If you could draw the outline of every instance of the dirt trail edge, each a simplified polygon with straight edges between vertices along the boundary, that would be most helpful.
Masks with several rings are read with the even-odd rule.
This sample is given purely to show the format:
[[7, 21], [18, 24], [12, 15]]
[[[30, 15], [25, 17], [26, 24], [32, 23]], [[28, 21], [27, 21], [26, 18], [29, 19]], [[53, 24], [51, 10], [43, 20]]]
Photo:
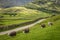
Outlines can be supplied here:
[[0, 32], [0, 35], [3, 35], [9, 33], [13, 31], [17, 31], [16, 32], [24, 29], [30, 27], [32, 27], [38, 23], [42, 22], [43, 21], [47, 19], [42, 19], [40, 20], [35, 22], [29, 25], [28, 25], [21, 27], [16, 28], [11, 30]]

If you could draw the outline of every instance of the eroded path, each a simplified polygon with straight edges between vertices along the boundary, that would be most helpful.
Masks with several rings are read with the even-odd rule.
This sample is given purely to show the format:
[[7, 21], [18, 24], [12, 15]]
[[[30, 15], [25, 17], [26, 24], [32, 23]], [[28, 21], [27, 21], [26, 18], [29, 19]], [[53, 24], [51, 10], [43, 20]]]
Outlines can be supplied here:
[[17, 31], [16, 32], [24, 29], [30, 27], [32, 27], [38, 23], [39, 23], [45, 20], [46, 19], [42, 19], [38, 21], [36, 21], [36, 22], [29, 25], [23, 26], [24, 27], [19, 27], [14, 29], [2, 32], [0, 32], [0, 35], [3, 35], [9, 33], [13, 31]]

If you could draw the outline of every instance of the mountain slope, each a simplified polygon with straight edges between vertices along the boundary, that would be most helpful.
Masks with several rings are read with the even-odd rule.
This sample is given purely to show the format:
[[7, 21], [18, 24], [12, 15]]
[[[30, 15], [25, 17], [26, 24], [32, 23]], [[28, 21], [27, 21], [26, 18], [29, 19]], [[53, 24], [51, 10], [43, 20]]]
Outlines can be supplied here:
[[[58, 4], [55, 3], [57, 2], [50, 0], [37, 0], [34, 2], [30, 3], [24, 6], [29, 9], [33, 9], [37, 10], [48, 13], [58, 13], [59, 15], [60, 11], [60, 5]], [[55, 0], [57, 1], [59, 0]]]

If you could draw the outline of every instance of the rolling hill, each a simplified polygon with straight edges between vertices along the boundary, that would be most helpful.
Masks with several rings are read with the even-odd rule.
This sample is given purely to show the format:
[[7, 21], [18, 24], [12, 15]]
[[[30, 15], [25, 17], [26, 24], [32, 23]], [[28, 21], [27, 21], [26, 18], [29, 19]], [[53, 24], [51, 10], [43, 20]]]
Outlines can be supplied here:
[[[59, 4], [56, 4], [56, 1], [42, 0], [44, 1], [40, 0], [36, 0], [34, 1], [23, 6], [13, 6], [6, 8], [0, 8], [0, 19], [2, 19], [0, 22], [1, 25], [10, 25], [15, 24], [16, 21], [16, 24], [20, 23], [17, 21], [19, 20], [23, 21], [21, 20], [27, 20], [26, 23], [29, 19], [30, 22], [30, 20], [34, 20], [40, 18], [50, 16], [54, 14], [60, 14], [60, 8]], [[17, 19], [14, 23], [11, 23], [15, 20], [12, 19]], [[28, 1], [30, 2], [30, 0]], [[7, 3], [7, 0], [6, 1]], [[4, 2], [4, 1], [3, 0], [3, 2]], [[14, 0], [14, 2], [15, 2], [15, 1]], [[17, 2], [18, 2], [18, 1], [17, 0]], [[23, 3], [23, 2], [22, 1], [22, 3]], [[6, 3], [6, 5], [7, 5], [7, 4]], [[4, 21], [4, 19], [5, 19], [5, 20]], [[2, 22], [2, 20], [3, 20], [3, 21]], [[7, 20], [8, 20], [8, 21], [7, 22]], [[11, 20], [11, 21], [10, 22], [10, 20]], [[25, 22], [26, 21], [24, 21], [24, 22]], [[22, 23], [22, 22], [21, 21], [21, 23]]]
[[[29, 3], [23, 6], [14, 6], [14, 7], [8, 7], [8, 8], [0, 8], [0, 15], [1, 16], [0, 19], [3, 19], [0, 21], [1, 23], [0, 24], [2, 23], [3, 25], [5, 24], [6, 25], [6, 24], [9, 25], [8, 23], [13, 22], [14, 20], [11, 19], [19, 19], [15, 21], [14, 23], [11, 23], [12, 24], [16, 23], [17, 24], [20, 22], [21, 19], [23, 23], [23, 21], [26, 22], [30, 20], [34, 20], [38, 18], [42, 18], [42, 17], [49, 17], [49, 18], [47, 18], [46, 20], [40, 23], [39, 23], [36, 25], [30, 28], [30, 32], [26, 34], [25, 33], [23, 33], [23, 31], [19, 31], [19, 32], [17, 32], [17, 35], [13, 37], [11, 37], [7, 34], [6, 35], [0, 35], [0, 40], [60, 40], [60, 5], [59, 5], [60, 4], [60, 1], [59, 0], [35, 0], [34, 2]], [[40, 26], [41, 24], [45, 24], [46, 26], [45, 28], [41, 28], [41, 26]], [[48, 22], [53, 22], [53, 25], [51, 26], [48, 25]], [[55, 16], [51, 17], [50, 16], [55, 15]], [[7, 23], [6, 20], [8, 20]], [[4, 21], [2, 21], [2, 20], [4, 20]], [[4, 22], [2, 23], [2, 22]], [[5, 23], [3, 24], [3, 23]], [[5, 20], [4, 20], [5, 19]], [[8, 19], [9, 19], [9, 20]], [[11, 21], [10, 20], [11, 20]], [[18, 21], [19, 20], [19, 21]], [[24, 21], [25, 20], [25, 21]], [[2, 22], [1, 22], [2, 21]]]

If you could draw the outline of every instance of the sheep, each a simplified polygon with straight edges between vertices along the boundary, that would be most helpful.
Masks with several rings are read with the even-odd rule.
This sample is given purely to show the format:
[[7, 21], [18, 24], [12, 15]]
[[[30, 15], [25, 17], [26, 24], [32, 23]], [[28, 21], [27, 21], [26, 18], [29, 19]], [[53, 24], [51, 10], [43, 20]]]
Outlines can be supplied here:
[[26, 28], [26, 30], [25, 28], [23, 32], [25, 33], [29, 33], [29, 28]]
[[16, 36], [16, 32], [14, 31], [12, 32], [11, 32], [7, 35], [12, 36]]
[[52, 26], [54, 24], [52, 22], [48, 22], [48, 25]]
[[5, 16], [0, 16], [0, 18], [3, 18]]
[[45, 24], [41, 24], [41, 27], [44, 28], [47, 26]]

